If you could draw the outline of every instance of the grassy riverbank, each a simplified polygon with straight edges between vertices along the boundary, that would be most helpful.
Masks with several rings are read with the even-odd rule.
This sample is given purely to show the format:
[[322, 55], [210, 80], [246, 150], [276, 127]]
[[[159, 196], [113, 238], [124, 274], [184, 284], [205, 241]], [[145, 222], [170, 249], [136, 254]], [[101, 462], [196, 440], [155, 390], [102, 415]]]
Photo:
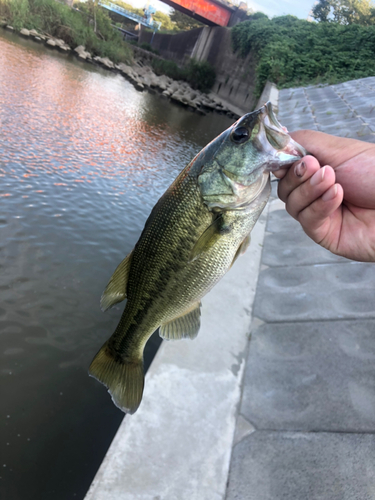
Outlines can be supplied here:
[[110, 58], [114, 63], [128, 62], [132, 59], [131, 50], [127, 44], [123, 42], [120, 34], [112, 28], [110, 19], [106, 12], [91, 1], [75, 4], [79, 11], [71, 9], [68, 5], [60, 3], [54, 0], [0, 0], [0, 17], [4, 19], [17, 30], [23, 28], [34, 29], [41, 33], [64, 40], [67, 44], [73, 48], [79, 45], [84, 45], [90, 54]]
[[[74, 4], [78, 9], [72, 9], [67, 5], [54, 0], [0, 0], [0, 19], [3, 19], [16, 30], [20, 32], [21, 28], [34, 29], [39, 33], [52, 37], [64, 40], [66, 44], [72, 48], [81, 45], [85, 46], [85, 50], [93, 56], [107, 57], [114, 63], [130, 63], [132, 59], [132, 51], [128, 44], [122, 41], [121, 35], [112, 27], [110, 17], [105, 10], [97, 6], [92, 0]], [[215, 82], [215, 70], [206, 62], [199, 62], [191, 60], [185, 68], [179, 68], [175, 62], [159, 59], [152, 62], [153, 68], [157, 75], [166, 75], [173, 79], [186, 81], [194, 88], [208, 93]]]

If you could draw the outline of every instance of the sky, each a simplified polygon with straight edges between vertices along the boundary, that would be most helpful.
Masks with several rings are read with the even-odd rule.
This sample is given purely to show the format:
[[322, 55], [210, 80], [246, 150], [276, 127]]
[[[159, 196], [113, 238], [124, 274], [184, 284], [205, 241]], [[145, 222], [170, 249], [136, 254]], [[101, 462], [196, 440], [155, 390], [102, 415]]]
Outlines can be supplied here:
[[[259, 11], [263, 12], [270, 17], [290, 14], [300, 18], [305, 19], [308, 17], [309, 13], [313, 6], [315, 0], [260, 0], [256, 1], [252, 0], [245, 0], [249, 8], [252, 8], [255, 12]], [[171, 8], [167, 5], [157, 0], [149, 0], [149, 3], [158, 10], [168, 13], [171, 12]], [[138, 8], [143, 8], [148, 3], [147, 0], [125, 0]]]

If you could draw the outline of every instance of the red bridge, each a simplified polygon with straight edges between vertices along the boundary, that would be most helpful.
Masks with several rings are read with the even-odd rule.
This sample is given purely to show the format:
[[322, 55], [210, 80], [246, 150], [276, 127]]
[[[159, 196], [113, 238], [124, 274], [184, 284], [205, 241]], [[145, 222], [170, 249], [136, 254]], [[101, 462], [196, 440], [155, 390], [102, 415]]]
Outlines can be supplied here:
[[[162, 0], [163, 2], [177, 10], [207, 25], [214, 26], [230, 26], [235, 24], [242, 18], [244, 13], [246, 14], [247, 5], [243, 2], [240, 3], [239, 7], [223, 1], [217, 0]], [[239, 16], [235, 14], [241, 14]], [[238, 17], [240, 19], [234, 19]]]

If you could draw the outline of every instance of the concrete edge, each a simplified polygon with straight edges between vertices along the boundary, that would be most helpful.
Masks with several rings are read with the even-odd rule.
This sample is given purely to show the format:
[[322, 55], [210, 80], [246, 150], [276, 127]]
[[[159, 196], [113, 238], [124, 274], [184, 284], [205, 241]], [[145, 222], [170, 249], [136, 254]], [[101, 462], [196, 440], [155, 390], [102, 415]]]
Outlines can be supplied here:
[[267, 81], [262, 93], [258, 101], [255, 109], [258, 109], [263, 106], [266, 102], [270, 101], [272, 104], [274, 111], [277, 115], [278, 111], [279, 93], [279, 91], [275, 84], [271, 82]]
[[[258, 109], [263, 106], [266, 102], [270, 101], [276, 114], [277, 114], [278, 110], [279, 91], [275, 84], [271, 82], [267, 81], [262, 93], [254, 109], [254, 110]], [[226, 100], [220, 96], [212, 92], [223, 104], [223, 105], [239, 118], [240, 117], [252, 111], [235, 105]]]

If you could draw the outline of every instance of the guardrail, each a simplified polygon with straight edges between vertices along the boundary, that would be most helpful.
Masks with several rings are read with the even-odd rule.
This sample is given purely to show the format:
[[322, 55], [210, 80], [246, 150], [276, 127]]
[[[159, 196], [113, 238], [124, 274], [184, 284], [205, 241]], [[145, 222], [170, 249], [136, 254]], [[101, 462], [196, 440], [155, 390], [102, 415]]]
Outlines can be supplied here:
[[109, 10], [128, 18], [134, 21], [152, 29], [155, 31], [159, 30], [162, 22], [150, 21], [145, 17], [140, 16], [130, 11], [123, 8], [116, 4], [110, 2], [106, 3], [99, 1], [99, 5]]

